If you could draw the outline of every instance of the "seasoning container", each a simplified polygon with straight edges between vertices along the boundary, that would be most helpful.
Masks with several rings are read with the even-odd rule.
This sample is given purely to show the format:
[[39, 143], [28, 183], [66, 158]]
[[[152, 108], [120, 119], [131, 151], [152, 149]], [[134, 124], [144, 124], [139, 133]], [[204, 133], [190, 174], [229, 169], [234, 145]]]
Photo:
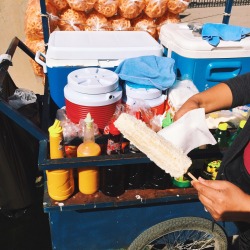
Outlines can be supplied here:
[[[72, 169], [61, 169], [57, 170], [46, 170], [47, 179], [48, 193], [51, 198], [58, 201], [66, 200], [68, 198], [73, 194], [74, 190], [74, 182]], [[50, 158], [53, 159], [63, 158], [64, 156], [63, 143], [63, 139], [62, 128], [60, 124], [60, 121], [56, 119], [54, 123], [49, 129], [50, 154]]]
[[[88, 113], [84, 121], [84, 134], [83, 143], [80, 144], [77, 149], [77, 157], [84, 157], [97, 156], [101, 154], [101, 147], [95, 142], [94, 129], [93, 123], [94, 121], [92, 118], [90, 113]], [[80, 192], [84, 194], [92, 194], [98, 191], [99, 187], [99, 171], [98, 167], [94, 166], [89, 166], [91, 167], [78, 168], [78, 183]]]

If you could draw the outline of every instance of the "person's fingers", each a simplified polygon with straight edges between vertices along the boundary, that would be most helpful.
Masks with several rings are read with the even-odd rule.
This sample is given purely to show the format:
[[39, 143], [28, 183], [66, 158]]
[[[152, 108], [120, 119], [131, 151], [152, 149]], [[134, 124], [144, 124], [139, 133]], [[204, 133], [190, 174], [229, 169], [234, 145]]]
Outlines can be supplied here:
[[211, 182], [209, 180], [209, 183], [206, 180], [206, 186], [203, 182], [197, 181], [199, 182], [196, 181], [192, 182], [193, 187], [198, 191], [199, 195], [205, 196], [207, 199], [212, 200], [217, 196], [218, 192], [218, 190], [208, 185]]

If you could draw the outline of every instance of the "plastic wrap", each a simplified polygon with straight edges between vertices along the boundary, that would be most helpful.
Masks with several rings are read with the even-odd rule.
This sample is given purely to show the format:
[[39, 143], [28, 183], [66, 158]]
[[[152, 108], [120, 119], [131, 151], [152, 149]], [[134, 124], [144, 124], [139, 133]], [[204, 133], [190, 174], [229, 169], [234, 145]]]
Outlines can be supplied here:
[[145, 13], [148, 17], [153, 18], [157, 18], [163, 16], [167, 9], [167, 0], [146, 0], [146, 6], [144, 10]]
[[110, 17], [114, 16], [117, 12], [118, 8], [118, 0], [97, 0], [97, 1], [94, 6], [95, 10], [99, 13], [104, 15], [106, 17]]
[[135, 0], [119, 0], [118, 4], [119, 8], [119, 12], [121, 16], [125, 18], [132, 19], [138, 17], [142, 12], [145, 6], [145, 4], [143, 0], [133, 1]]
[[107, 18], [103, 15], [99, 13], [96, 11], [92, 11], [91, 14], [88, 15], [86, 22], [86, 27], [85, 29], [89, 31], [100, 31], [111, 30], [111, 27], [109, 23]]
[[97, 0], [67, 0], [67, 1], [69, 5], [73, 10], [80, 11], [84, 11], [86, 12], [92, 10], [96, 1]]
[[59, 23], [58, 21], [58, 26], [60, 30], [69, 31], [76, 31], [83, 30], [85, 29], [86, 17], [84, 13], [68, 8], [70, 9], [67, 9], [61, 13]]
[[130, 20], [120, 16], [121, 15], [116, 15], [109, 19], [112, 29], [112, 30], [117, 31], [131, 30], [131, 24]]
[[[25, 43], [34, 54], [38, 51], [45, 53], [45, 48], [44, 41], [43, 39], [37, 40], [33, 40], [27, 39]], [[44, 74], [42, 66], [36, 62], [34, 60], [30, 59], [30, 62], [32, 66], [33, 70], [35, 74], [36, 75], [42, 77], [44, 76]]]
[[158, 38], [158, 35], [155, 22], [154, 19], [150, 18], [144, 14], [142, 15], [141, 15], [137, 18], [132, 21], [132, 25], [136, 31], [147, 31], [150, 35], [156, 39]]
[[[27, 8], [25, 14], [25, 19], [24, 26], [26, 38], [32, 39], [33, 40], [38, 39], [42, 39], [43, 37], [43, 29], [41, 15], [40, 1], [38, 0], [29, 0]], [[58, 14], [57, 10], [50, 2], [46, 2], [46, 7], [47, 13], [49, 17], [49, 24], [50, 32], [54, 31], [57, 27], [58, 21]]]
[[178, 14], [184, 12], [188, 7], [190, 1], [188, 0], [187, 1], [181, 0], [168, 0], [167, 5], [167, 9], [168, 7], [169, 12], [171, 12], [175, 14]]
[[69, 7], [67, 0], [49, 0], [50, 3], [55, 6], [57, 10], [61, 11]]

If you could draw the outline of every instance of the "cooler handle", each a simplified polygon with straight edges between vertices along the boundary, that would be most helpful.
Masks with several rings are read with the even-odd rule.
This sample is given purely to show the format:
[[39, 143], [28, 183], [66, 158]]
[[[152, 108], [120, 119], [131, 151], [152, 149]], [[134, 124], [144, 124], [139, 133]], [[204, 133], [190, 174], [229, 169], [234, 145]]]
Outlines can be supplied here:
[[43, 72], [46, 73], [47, 73], [47, 71], [46, 62], [41, 60], [40, 57], [44, 57], [42, 58], [46, 59], [46, 55], [39, 51], [37, 51], [35, 57], [35, 61], [40, 65], [43, 67]]
[[242, 63], [239, 61], [233, 61], [229, 62], [213, 62], [208, 64], [206, 71], [206, 80], [211, 81], [218, 82], [232, 78], [238, 75], [239, 75], [240, 71], [242, 67]]

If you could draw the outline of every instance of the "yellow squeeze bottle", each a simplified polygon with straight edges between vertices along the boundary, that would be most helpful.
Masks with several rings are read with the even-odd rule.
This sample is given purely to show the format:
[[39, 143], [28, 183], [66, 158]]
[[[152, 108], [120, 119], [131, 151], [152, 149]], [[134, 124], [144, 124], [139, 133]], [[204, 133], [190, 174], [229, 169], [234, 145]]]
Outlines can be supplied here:
[[[65, 200], [71, 196], [74, 191], [74, 181], [73, 176], [72, 169], [62, 169], [60, 170], [46, 170], [47, 180], [48, 192], [50, 197], [55, 200], [60, 201]], [[60, 121], [56, 119], [53, 125], [48, 129], [49, 133], [50, 151], [50, 158], [53, 159], [63, 158], [64, 156], [63, 146], [62, 143], [63, 139], [62, 128], [60, 124]]]
[[[90, 113], [88, 113], [84, 121], [84, 139], [83, 143], [78, 146], [77, 151], [77, 157], [82, 157], [97, 156], [101, 154], [101, 148], [95, 141], [93, 122], [93, 120], [91, 117]], [[79, 189], [81, 193], [86, 194], [92, 194], [99, 190], [99, 172], [98, 167], [92, 166], [90, 167], [78, 168], [78, 177]]]

